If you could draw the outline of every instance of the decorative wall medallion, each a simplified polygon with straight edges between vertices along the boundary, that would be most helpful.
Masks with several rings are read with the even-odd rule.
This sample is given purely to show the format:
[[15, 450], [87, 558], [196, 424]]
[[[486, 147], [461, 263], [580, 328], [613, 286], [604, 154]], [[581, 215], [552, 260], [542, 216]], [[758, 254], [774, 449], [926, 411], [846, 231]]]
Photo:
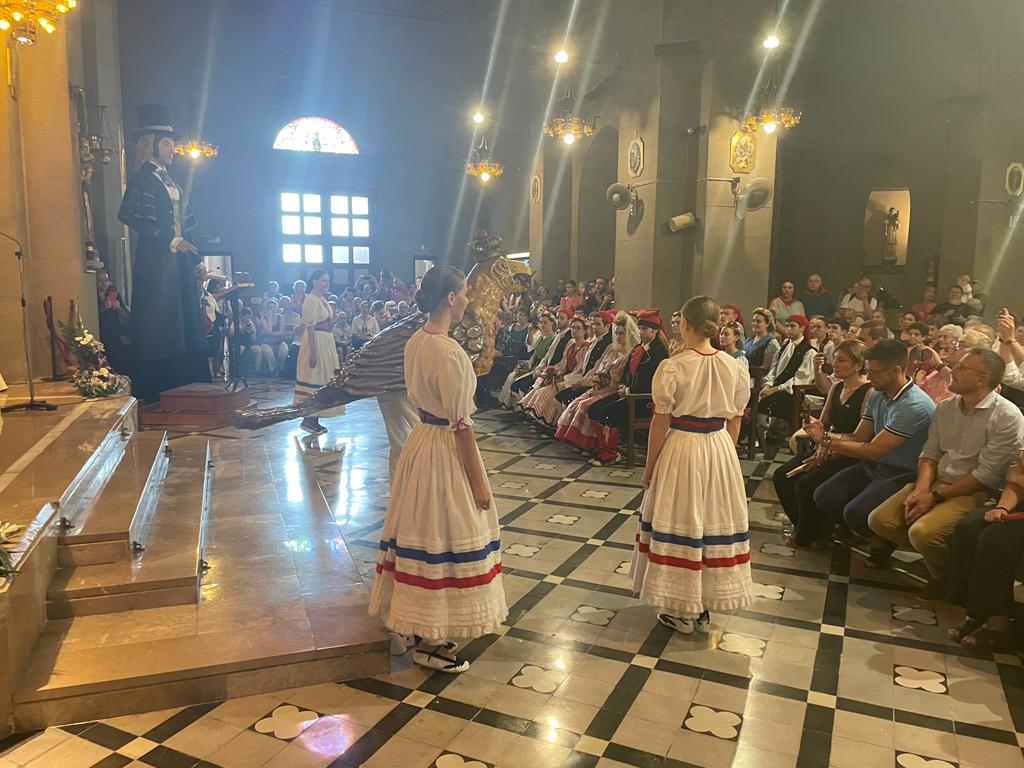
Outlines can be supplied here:
[[633, 178], [639, 177], [642, 173], [644, 169], [644, 144], [643, 139], [636, 132], [629, 146], [627, 159], [630, 176]]
[[1007, 166], [1005, 180], [1005, 190], [1008, 195], [1012, 197], [1021, 197], [1024, 193], [1024, 164], [1017, 162], [1012, 162]]
[[730, 146], [730, 167], [733, 172], [747, 174], [753, 171], [756, 161], [757, 142], [756, 134], [738, 130], [732, 135]]
[[542, 179], [540, 173], [535, 173], [531, 179], [530, 186], [530, 199], [533, 204], [539, 204], [542, 199]]

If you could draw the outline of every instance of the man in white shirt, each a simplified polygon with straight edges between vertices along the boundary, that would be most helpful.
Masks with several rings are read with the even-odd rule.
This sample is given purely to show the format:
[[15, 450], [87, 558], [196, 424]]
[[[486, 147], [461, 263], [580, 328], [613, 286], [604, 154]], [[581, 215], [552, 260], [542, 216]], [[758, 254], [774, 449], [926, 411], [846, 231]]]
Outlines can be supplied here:
[[873, 284], [869, 277], [863, 276], [857, 282], [850, 293], [846, 294], [840, 303], [839, 313], [850, 321], [853, 326], [859, 326], [871, 319], [871, 314], [877, 307], [877, 301], [869, 295]]
[[380, 327], [375, 318], [370, 313], [370, 304], [364, 300], [360, 306], [360, 314], [353, 319], [351, 325], [351, 346], [352, 350], [357, 350], [376, 334], [380, 332]]

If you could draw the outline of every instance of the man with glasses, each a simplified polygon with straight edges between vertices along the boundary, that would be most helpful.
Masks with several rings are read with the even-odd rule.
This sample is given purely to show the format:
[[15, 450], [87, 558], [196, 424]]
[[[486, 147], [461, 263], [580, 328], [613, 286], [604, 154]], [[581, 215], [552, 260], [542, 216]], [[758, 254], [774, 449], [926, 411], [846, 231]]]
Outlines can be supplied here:
[[838, 473], [817, 488], [813, 499], [819, 508], [837, 519], [841, 517], [852, 531], [866, 538], [873, 535], [866, 521], [872, 511], [914, 478], [918, 460], [928, 435], [928, 431], [936, 405], [906, 374], [907, 355], [905, 347], [896, 340], [881, 340], [865, 353], [868, 379], [875, 391], [855, 432], [849, 435], [826, 433], [820, 420], [812, 419], [805, 429], [809, 436], [823, 448], [835, 455], [857, 459], [858, 463]]
[[958, 520], [983, 504], [991, 492], [997, 489], [1024, 447], [1024, 417], [1018, 408], [995, 391], [1003, 377], [1005, 364], [998, 354], [981, 347], [973, 347], [954, 365], [949, 389], [956, 396], [939, 403], [918, 463], [916, 482], [908, 484], [871, 512], [868, 523], [875, 536], [872, 542], [870, 564], [874, 567], [883, 567], [897, 546], [910, 546], [922, 555], [929, 572], [929, 579], [920, 596], [922, 600], [942, 600], [946, 595], [951, 536]]
[[873, 285], [870, 277], [864, 276], [859, 279], [850, 292], [844, 296], [839, 306], [839, 313], [850, 321], [852, 325], [859, 326], [871, 319], [872, 312], [877, 308], [877, 301], [869, 295]]

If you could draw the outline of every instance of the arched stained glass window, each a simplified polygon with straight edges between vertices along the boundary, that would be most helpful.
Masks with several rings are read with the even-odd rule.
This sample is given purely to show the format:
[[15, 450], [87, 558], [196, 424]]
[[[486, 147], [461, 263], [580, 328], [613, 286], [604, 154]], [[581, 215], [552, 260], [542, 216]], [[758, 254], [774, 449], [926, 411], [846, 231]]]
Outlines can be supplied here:
[[359, 149], [355, 139], [339, 124], [325, 117], [310, 116], [296, 119], [286, 125], [278, 134], [273, 145], [273, 149], [281, 150], [343, 154], [359, 154]]

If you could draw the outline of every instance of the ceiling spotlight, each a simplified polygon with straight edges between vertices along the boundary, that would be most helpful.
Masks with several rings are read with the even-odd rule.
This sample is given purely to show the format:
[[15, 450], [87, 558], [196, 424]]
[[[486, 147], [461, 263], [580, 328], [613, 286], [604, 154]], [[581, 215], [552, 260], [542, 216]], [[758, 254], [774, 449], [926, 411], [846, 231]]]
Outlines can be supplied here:
[[478, 125], [483, 123], [485, 118], [483, 114], [479, 110], [472, 115], [472, 119], [474, 123], [478, 124]]
[[780, 45], [780, 39], [776, 35], [772, 34], [765, 38], [762, 44], [764, 48], [769, 50], [778, 48]]
[[762, 127], [766, 134], [772, 134], [776, 131], [777, 127], [777, 123], [773, 121], [769, 121], [764, 123]]
[[576, 138], [575, 134], [571, 133], [567, 133], [563, 135], [563, 142], [567, 145], [572, 145]]
[[563, 64], [567, 63], [569, 59], [569, 55], [567, 51], [563, 48], [556, 52], [553, 57], [555, 62], [559, 64]]

